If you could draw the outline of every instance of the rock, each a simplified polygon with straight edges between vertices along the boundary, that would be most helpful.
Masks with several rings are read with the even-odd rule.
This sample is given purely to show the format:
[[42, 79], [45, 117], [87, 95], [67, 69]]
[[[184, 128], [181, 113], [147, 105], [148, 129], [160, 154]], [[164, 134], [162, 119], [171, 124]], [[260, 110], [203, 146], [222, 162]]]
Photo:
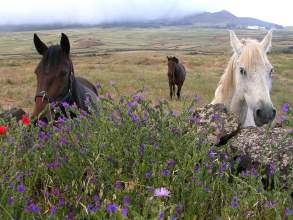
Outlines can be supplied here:
[[274, 128], [262, 127], [258, 128], [252, 127], [242, 129], [238, 134], [229, 141], [229, 147], [234, 151], [238, 152], [241, 158], [243, 158], [244, 164], [241, 165], [247, 168], [255, 165], [260, 166], [266, 168], [266, 174], [271, 175], [268, 173], [273, 171], [271, 170], [274, 169], [279, 170], [281, 174], [280, 179], [282, 185], [286, 188], [293, 189], [292, 181], [289, 179], [293, 180], [293, 137], [292, 130], [284, 128], [278, 127]]
[[27, 114], [24, 111], [24, 110], [17, 108], [12, 108], [11, 110], [7, 111], [4, 112], [0, 114], [0, 118], [4, 119], [9, 120], [13, 118], [16, 118], [17, 121], [21, 120], [22, 116], [22, 115]]
[[219, 146], [227, 144], [228, 149], [232, 150], [235, 154], [239, 156], [241, 160], [239, 173], [241, 170], [251, 170], [252, 168], [261, 167], [265, 169], [263, 175], [266, 176], [263, 180], [265, 188], [274, 187], [272, 179], [275, 170], [280, 171], [280, 175], [279, 179], [282, 187], [293, 191], [293, 130], [280, 127], [269, 128], [268, 126], [260, 127], [252, 127], [240, 129], [240, 121], [236, 115], [228, 111], [223, 104], [210, 105], [211, 104], [195, 110], [192, 121], [193, 120], [197, 125], [198, 132], [203, 132], [207, 138], [207, 143], [212, 143]]
[[207, 133], [208, 135], [209, 142], [220, 145], [224, 144], [239, 131], [240, 127], [240, 122], [238, 118], [235, 114], [228, 112], [227, 108], [222, 104], [218, 104], [214, 105], [211, 104], [195, 110], [193, 117], [194, 117], [198, 125], [200, 130], [209, 129]]

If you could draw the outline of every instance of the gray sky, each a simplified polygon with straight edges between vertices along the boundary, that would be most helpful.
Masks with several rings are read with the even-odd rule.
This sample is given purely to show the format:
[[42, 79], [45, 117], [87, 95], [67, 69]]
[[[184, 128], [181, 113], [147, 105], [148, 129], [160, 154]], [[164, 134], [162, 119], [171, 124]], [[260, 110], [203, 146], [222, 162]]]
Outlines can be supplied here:
[[0, 0], [0, 25], [7, 24], [23, 24], [62, 23], [74, 23], [95, 24], [104, 22], [138, 20], [154, 19], [156, 18], [180, 16], [201, 11], [208, 11], [213, 12], [225, 9], [233, 13], [238, 16], [253, 17], [283, 25], [293, 25], [293, 17], [292, 8], [293, 4], [292, 0], [210, 0]]

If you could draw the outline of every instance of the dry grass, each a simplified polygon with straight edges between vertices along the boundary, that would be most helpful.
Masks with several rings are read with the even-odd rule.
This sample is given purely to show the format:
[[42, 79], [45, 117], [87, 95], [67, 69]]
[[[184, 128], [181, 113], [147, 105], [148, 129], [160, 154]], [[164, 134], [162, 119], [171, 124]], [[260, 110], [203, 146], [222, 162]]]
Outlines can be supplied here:
[[[145, 96], [155, 103], [163, 99], [169, 99], [169, 91], [166, 72], [167, 72], [166, 55], [177, 55], [187, 69], [188, 75], [182, 93], [183, 97], [181, 101], [171, 101], [171, 106], [176, 110], [181, 110], [183, 106], [191, 101], [196, 94], [202, 98], [202, 105], [211, 101], [218, 81], [226, 66], [231, 54], [229, 45], [228, 32], [224, 30], [187, 29], [181, 28], [147, 29], [102, 29], [95, 28], [91, 29], [71, 30], [61, 30], [69, 35], [72, 45], [73, 60], [76, 73], [87, 78], [94, 83], [100, 81], [110, 91], [109, 81], [114, 80], [121, 95], [129, 95], [145, 86]], [[36, 84], [33, 72], [39, 60], [32, 44], [32, 33], [27, 32], [23, 33], [8, 33], [0, 36], [0, 90], [1, 96], [0, 105], [5, 109], [15, 106], [22, 107], [27, 111], [31, 111]], [[278, 52], [270, 54], [270, 59], [276, 70], [272, 94], [273, 102], [278, 107], [284, 102], [289, 102], [292, 106], [293, 82], [293, 54], [283, 54]], [[279, 50], [293, 44], [293, 32], [282, 31], [275, 33], [274, 49]], [[40, 32], [40, 37], [51, 44], [57, 42], [61, 31]], [[266, 33], [260, 33], [241, 31], [240, 36], [261, 38]], [[202, 51], [210, 53], [209, 55], [195, 54]], [[222, 52], [217, 56], [215, 52]]]

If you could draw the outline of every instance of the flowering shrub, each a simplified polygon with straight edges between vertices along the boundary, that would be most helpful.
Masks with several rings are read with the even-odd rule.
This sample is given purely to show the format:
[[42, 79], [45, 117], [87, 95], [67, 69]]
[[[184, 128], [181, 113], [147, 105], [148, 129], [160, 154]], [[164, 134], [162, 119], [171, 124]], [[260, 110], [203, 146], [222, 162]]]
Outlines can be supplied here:
[[10, 124], [8, 134], [5, 126], [0, 126], [0, 219], [31, 219], [35, 218], [62, 219], [216, 219], [284, 219], [292, 217], [293, 204], [290, 195], [276, 186], [272, 191], [265, 191], [261, 180], [262, 170], [253, 169], [240, 176], [230, 171], [237, 168], [240, 159], [233, 160], [234, 156], [227, 147], [216, 147], [207, 142], [208, 129], [200, 133], [196, 131], [197, 121], [193, 119], [192, 105], [185, 111], [180, 114], [171, 111], [167, 103], [160, 102], [155, 108], [139, 94], [114, 100], [109, 92], [104, 96], [98, 97], [98, 106], [90, 114], [79, 112], [75, 106], [66, 106], [68, 112], [73, 112], [78, 116], [72, 119], [62, 116], [53, 123], [37, 122], [37, 126], [32, 126], [27, 118], [22, 119], [24, 127], [15, 122]]

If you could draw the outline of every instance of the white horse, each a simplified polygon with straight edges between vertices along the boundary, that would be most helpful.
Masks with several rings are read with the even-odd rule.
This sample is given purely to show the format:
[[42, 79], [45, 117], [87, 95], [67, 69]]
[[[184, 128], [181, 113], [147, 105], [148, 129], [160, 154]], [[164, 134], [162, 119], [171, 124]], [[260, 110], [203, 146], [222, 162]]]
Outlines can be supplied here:
[[234, 32], [230, 30], [230, 37], [231, 45], [234, 51], [234, 55], [232, 56], [224, 73], [221, 78], [215, 93], [215, 96], [211, 104], [223, 103], [229, 110], [239, 116], [242, 127], [257, 126], [261, 126], [270, 122], [275, 118], [276, 112], [270, 97], [270, 93], [272, 82], [273, 67], [267, 58], [267, 54], [271, 47], [272, 37], [272, 31], [269, 31], [265, 38], [260, 42], [251, 39], [239, 40]]

